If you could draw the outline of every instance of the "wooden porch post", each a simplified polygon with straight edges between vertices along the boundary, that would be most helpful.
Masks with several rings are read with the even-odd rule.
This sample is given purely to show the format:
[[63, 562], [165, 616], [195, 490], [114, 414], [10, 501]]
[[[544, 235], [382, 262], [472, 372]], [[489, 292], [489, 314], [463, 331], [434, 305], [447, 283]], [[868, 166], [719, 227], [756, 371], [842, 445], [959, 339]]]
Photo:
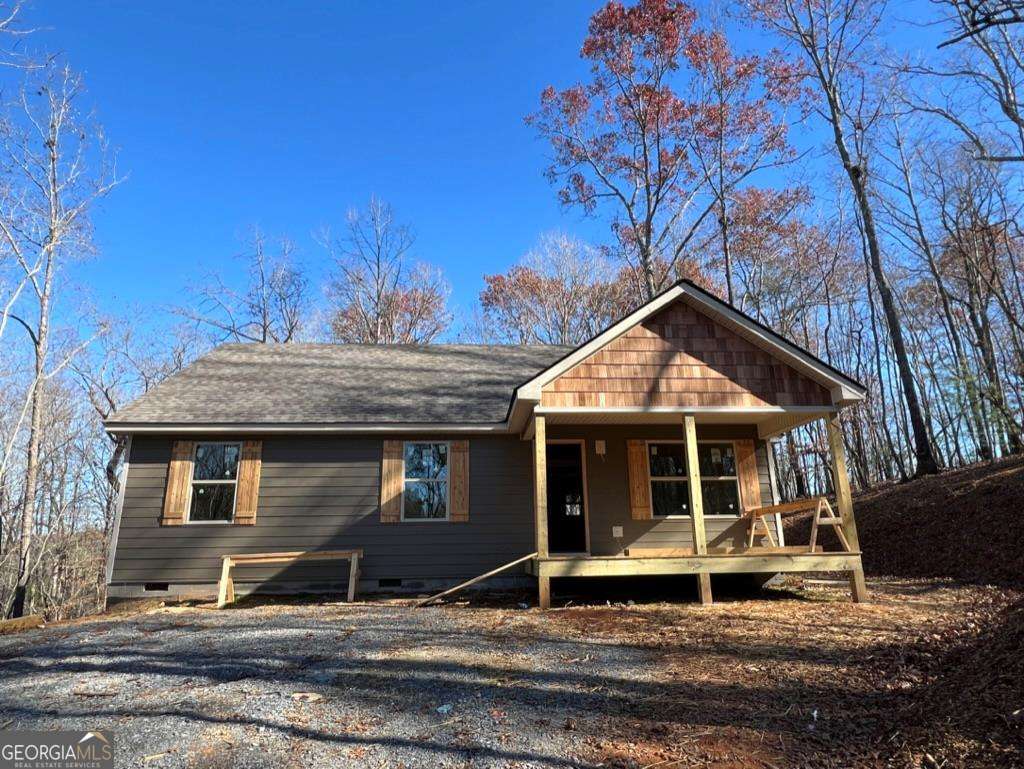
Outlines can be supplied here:
[[[838, 511], [842, 520], [842, 528], [851, 549], [859, 553], [860, 547], [853, 507], [840, 419], [836, 412], [826, 420], [826, 424], [832, 461], [832, 471]], [[858, 565], [850, 573], [851, 594], [854, 602], [862, 602], [868, 599], [864, 572], [858, 556]]]
[[[689, 496], [694, 552], [698, 556], [707, 554], [707, 542], [703, 514], [703, 507], [695, 423], [694, 415], [684, 415], [684, 428], [687, 463]], [[699, 572], [698, 577], [700, 600], [703, 605], [712, 604], [710, 574], [706, 572]]]
[[[546, 430], [545, 417], [541, 415], [534, 415], [533, 453], [534, 457], [534, 502], [537, 559], [545, 558], [549, 555], [548, 534], [546, 466]], [[538, 576], [538, 601], [541, 609], [549, 609], [551, 600], [550, 589], [550, 577]]]

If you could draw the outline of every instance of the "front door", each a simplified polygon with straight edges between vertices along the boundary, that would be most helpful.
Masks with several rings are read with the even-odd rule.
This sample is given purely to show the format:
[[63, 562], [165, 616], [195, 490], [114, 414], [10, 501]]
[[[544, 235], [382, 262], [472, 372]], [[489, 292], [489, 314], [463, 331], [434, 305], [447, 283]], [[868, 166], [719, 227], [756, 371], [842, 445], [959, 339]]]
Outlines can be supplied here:
[[587, 553], [583, 458], [581, 443], [548, 443], [546, 448], [547, 464], [547, 502], [549, 551], [553, 553]]

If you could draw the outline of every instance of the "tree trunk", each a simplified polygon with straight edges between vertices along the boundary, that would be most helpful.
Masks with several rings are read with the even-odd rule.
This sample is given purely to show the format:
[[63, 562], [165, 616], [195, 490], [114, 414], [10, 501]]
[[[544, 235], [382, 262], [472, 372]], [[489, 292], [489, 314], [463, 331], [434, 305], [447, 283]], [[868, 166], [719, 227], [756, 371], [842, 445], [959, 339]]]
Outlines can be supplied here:
[[654, 273], [653, 257], [649, 245], [641, 243], [639, 247], [640, 249], [640, 256], [641, 268], [643, 275], [643, 282], [645, 294], [643, 298], [643, 302], [649, 301], [657, 294], [657, 286]]
[[34, 378], [30, 395], [31, 401], [30, 431], [26, 455], [26, 463], [20, 529], [18, 578], [14, 593], [14, 598], [8, 616], [14, 618], [24, 616], [27, 599], [28, 585], [31, 574], [32, 544], [35, 521], [35, 507], [38, 482], [40, 446], [42, 442], [45, 386], [45, 368], [47, 355], [49, 326], [49, 305], [53, 279], [53, 254], [47, 256], [47, 263], [42, 292], [40, 297], [38, 330], [34, 342], [35, 355]]
[[957, 372], [964, 385], [966, 399], [970, 414], [969, 427], [975, 434], [975, 441], [979, 455], [984, 460], [991, 460], [993, 456], [992, 446], [988, 440], [975, 380], [968, 363], [951, 304], [951, 299], [923, 223], [911, 174], [911, 167], [905, 153], [903, 139], [897, 122], [897, 145], [900, 161], [900, 166], [906, 187], [906, 192], [914, 222], [917, 242], [925, 257], [937, 291], [949, 340], [953, 349]]
[[729, 226], [725, 201], [723, 196], [720, 201], [719, 225], [722, 241], [722, 249], [727, 292], [727, 300], [730, 305], [735, 305], [730, 245], [729, 238]]
[[118, 472], [128, 444], [128, 437], [119, 434], [114, 440], [114, 447], [110, 457], [105, 467], [105, 475], [109, 488], [107, 502], [105, 506], [104, 535], [108, 540], [114, 519], [114, 515], [121, 484]]
[[866, 187], [866, 172], [863, 166], [853, 162], [846, 145], [836, 107], [833, 126], [836, 145], [856, 199], [868, 252], [869, 262], [882, 305], [883, 314], [893, 347], [898, 372], [912, 427], [916, 460], [915, 477], [937, 473], [939, 468], [930, 443], [911, 368], [904, 337], [902, 325], [898, 315], [891, 287], [882, 262], [873, 212]]
[[794, 438], [792, 432], [787, 434], [787, 453], [789, 461], [794, 477], [794, 485], [795, 499], [801, 499], [807, 496], [807, 484], [803, 469], [796, 448]]

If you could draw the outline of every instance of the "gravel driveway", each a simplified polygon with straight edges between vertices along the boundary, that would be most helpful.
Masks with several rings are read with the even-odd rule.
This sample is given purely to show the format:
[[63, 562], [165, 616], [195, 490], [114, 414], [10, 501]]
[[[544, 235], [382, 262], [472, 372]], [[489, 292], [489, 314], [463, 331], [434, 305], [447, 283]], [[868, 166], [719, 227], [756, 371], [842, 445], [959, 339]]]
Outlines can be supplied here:
[[718, 769], [983, 768], [1022, 767], [1020, 649], [1024, 631], [1024, 592], [942, 581], [871, 581], [871, 603], [850, 605], [846, 585], [768, 590], [755, 599], [722, 600], [709, 607], [684, 602], [632, 604], [596, 602], [545, 612], [475, 596], [473, 604], [414, 609], [404, 602], [382, 600], [363, 604], [249, 601], [225, 611], [176, 607], [56, 625], [0, 638], [0, 729], [110, 730], [119, 767], [606, 767], [617, 769]]
[[0, 724], [9, 729], [102, 729], [114, 732], [118, 766], [182, 767], [383, 766], [565, 767], [591, 765], [576, 758], [594, 720], [615, 697], [644, 684], [652, 661], [646, 651], [623, 645], [540, 636], [531, 625], [538, 612], [448, 608], [414, 609], [401, 605], [380, 604], [266, 605], [216, 612], [200, 608], [171, 608], [146, 614], [42, 629], [0, 639]]

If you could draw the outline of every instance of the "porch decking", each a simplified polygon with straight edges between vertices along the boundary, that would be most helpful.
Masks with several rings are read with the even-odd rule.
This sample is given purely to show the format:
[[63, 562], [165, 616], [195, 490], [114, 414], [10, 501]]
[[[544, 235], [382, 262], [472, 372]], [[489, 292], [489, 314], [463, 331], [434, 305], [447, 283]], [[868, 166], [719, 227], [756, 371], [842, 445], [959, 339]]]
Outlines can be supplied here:
[[807, 552], [805, 548], [751, 548], [735, 552], [711, 553], [699, 555], [617, 555], [607, 556], [563, 555], [537, 556], [527, 563], [527, 572], [541, 578], [639, 576], [690, 574], [718, 574], [838, 571], [856, 575], [861, 567], [861, 555], [859, 551], [847, 552]]

